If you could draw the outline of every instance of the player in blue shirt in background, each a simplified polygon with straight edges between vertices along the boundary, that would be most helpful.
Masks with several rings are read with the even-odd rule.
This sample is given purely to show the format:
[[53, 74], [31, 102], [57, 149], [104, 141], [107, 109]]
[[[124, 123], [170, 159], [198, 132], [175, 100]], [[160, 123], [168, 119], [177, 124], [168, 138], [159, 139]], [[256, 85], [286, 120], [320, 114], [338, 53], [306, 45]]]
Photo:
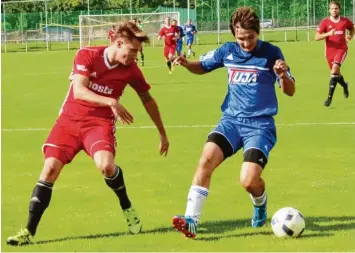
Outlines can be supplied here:
[[230, 30], [237, 41], [224, 43], [221, 47], [202, 56], [200, 61], [192, 62], [187, 61], [184, 57], [180, 56], [175, 59], [174, 64], [181, 65], [194, 74], [203, 74], [225, 66], [228, 72], [228, 91], [221, 108], [223, 113], [222, 117], [216, 127], [208, 136], [189, 192], [185, 216], [174, 216], [172, 220], [173, 226], [187, 237], [195, 238], [203, 204], [208, 194], [211, 177], [213, 172], [224, 160], [243, 148], [244, 160], [241, 167], [240, 178], [241, 184], [250, 195], [254, 208], [254, 212], [251, 223], [253, 227], [260, 227], [264, 225], [267, 218], [267, 198], [265, 190], [265, 183], [261, 177], [262, 172], [268, 160], [268, 156], [276, 141], [276, 129], [273, 116], [277, 114], [278, 107], [275, 89], [275, 82], [278, 82], [282, 92], [289, 96], [293, 96], [295, 92], [295, 82], [284, 59], [282, 52], [278, 47], [267, 42], [259, 40], [260, 24], [259, 19], [254, 10], [248, 7], [240, 7], [234, 12], [230, 20]]
[[187, 57], [189, 58], [191, 54], [192, 53], [194, 57], [195, 56], [195, 52], [192, 51], [192, 45], [194, 41], [195, 33], [196, 35], [197, 31], [196, 26], [191, 23], [191, 19], [188, 19], [187, 23], [184, 27], [185, 32], [186, 36], [186, 43], [188, 48], [188, 52]]
[[181, 39], [185, 36], [184, 31], [184, 29], [180, 26], [177, 24], [177, 20], [173, 19], [172, 21], [172, 25], [173, 25], [177, 27], [179, 32], [178, 37], [176, 44], [177, 44], [176, 48], [176, 52], [178, 56], [180, 56], [182, 51], [183, 43], [183, 39]]

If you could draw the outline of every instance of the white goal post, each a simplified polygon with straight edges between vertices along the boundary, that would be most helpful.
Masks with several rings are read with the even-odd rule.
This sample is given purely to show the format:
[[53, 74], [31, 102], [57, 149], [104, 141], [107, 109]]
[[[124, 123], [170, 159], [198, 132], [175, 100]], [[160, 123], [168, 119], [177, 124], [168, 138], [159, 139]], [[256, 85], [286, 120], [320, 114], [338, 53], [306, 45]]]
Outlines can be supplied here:
[[178, 20], [176, 21], [180, 24], [180, 12], [161, 12], [159, 13], [146, 13], [124, 14], [91, 15], [80, 15], [79, 18], [80, 48], [88, 46], [104, 45], [108, 45], [108, 33], [112, 25], [114, 25], [121, 21], [127, 21], [132, 20], [136, 18], [141, 21], [142, 28], [150, 37], [157, 35], [164, 24], [164, 19], [167, 17]]

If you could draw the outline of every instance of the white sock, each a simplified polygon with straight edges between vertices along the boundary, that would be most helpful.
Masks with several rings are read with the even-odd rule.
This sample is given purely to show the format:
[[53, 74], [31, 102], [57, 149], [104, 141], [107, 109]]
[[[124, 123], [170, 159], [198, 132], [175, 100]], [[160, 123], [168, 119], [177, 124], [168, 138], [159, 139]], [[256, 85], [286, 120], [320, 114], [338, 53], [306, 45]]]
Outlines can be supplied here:
[[261, 206], [265, 203], [267, 198], [266, 195], [266, 191], [264, 191], [262, 195], [258, 197], [255, 197], [250, 194], [250, 196], [255, 207], [256, 206]]
[[191, 217], [198, 223], [200, 220], [201, 211], [205, 200], [208, 195], [208, 189], [203, 187], [197, 186], [192, 186], [189, 191], [187, 204], [186, 208], [185, 217]]
[[191, 53], [191, 49], [188, 49], [188, 55], [192, 54]]

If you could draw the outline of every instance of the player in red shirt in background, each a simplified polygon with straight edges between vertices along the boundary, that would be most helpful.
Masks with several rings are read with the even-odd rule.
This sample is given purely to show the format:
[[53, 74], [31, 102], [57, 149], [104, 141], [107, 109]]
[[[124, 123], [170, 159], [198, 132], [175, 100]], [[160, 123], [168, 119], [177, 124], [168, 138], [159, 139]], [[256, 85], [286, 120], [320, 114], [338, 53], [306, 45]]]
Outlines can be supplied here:
[[115, 29], [115, 25], [112, 25], [110, 31], [108, 33], [108, 37], [110, 41], [110, 44], [114, 39]]
[[133, 124], [133, 117], [121, 103], [119, 99], [128, 83], [138, 94], [146, 110], [155, 124], [160, 134], [160, 154], [167, 155], [169, 144], [163, 123], [156, 103], [149, 93], [149, 87], [135, 61], [138, 52], [143, 42], [148, 42], [148, 36], [132, 22], [122, 22], [117, 25], [112, 43], [107, 47], [92, 47], [81, 49], [77, 52], [74, 61], [73, 71], [70, 77], [71, 83], [68, 94], [61, 110], [60, 115], [50, 133], [43, 147], [45, 159], [44, 166], [38, 182], [34, 189], [30, 200], [28, 221], [25, 229], [21, 229], [19, 233], [7, 239], [7, 244], [19, 246], [31, 243], [30, 239], [34, 236], [41, 217], [45, 210], [49, 205], [52, 193], [52, 188], [64, 165], [69, 164], [79, 151], [83, 150], [92, 157], [98, 169], [102, 172], [106, 184], [112, 189], [119, 199], [130, 232], [136, 234], [140, 232], [142, 226], [140, 220], [127, 195], [122, 170], [114, 161], [116, 151], [115, 128], [116, 119], [125, 124]]
[[[337, 83], [338, 83], [343, 87], [344, 91], [344, 96], [346, 99], [349, 95], [348, 84], [344, 79], [340, 71], [340, 68], [346, 57], [348, 48], [347, 43], [353, 38], [354, 34], [354, 24], [349, 19], [340, 16], [340, 5], [337, 1], [333, 1], [329, 3], [329, 10], [330, 16], [322, 20], [317, 30], [315, 38], [316, 41], [324, 39], [326, 40], [326, 56], [329, 66], [331, 70], [331, 77], [329, 85], [329, 91], [327, 100], [324, 103], [325, 106], [330, 106], [332, 99]], [[347, 35], [347, 30], [349, 30], [349, 35]]]
[[179, 30], [178, 30], [177, 26], [171, 25], [171, 21], [170, 17], [166, 17], [165, 20], [165, 26], [161, 29], [159, 33], [158, 40], [159, 40], [163, 37], [165, 38], [164, 47], [164, 56], [166, 59], [167, 65], [169, 69], [169, 72], [171, 75], [172, 71], [172, 61], [174, 57], [176, 50], [176, 42], [178, 38], [179, 34]]

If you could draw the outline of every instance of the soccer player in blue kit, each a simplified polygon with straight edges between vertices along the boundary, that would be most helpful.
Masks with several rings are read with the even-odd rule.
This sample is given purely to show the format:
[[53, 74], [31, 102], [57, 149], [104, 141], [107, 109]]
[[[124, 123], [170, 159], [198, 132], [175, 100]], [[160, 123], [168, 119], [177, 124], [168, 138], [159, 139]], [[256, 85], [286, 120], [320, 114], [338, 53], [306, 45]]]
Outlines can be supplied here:
[[185, 36], [183, 28], [180, 26], [178, 24], [176, 19], [173, 19], [172, 21], [172, 25], [177, 27], [177, 28], [179, 32], [178, 38], [176, 42], [176, 50], [177, 56], [181, 55], [182, 51], [183, 43], [183, 39], [181, 39]]
[[195, 25], [192, 24], [191, 19], [188, 19], [187, 23], [184, 27], [185, 33], [186, 31], [186, 42], [188, 49], [188, 53], [187, 57], [189, 58], [192, 52], [193, 56], [195, 56], [195, 52], [192, 51], [192, 45], [194, 41], [195, 34], [197, 33], [197, 29], [196, 29]]
[[241, 167], [240, 178], [241, 184], [250, 195], [254, 208], [251, 224], [254, 227], [260, 227], [264, 225], [267, 218], [267, 198], [265, 190], [265, 183], [261, 176], [263, 170], [268, 161], [268, 156], [276, 141], [276, 130], [273, 116], [277, 114], [278, 107], [275, 89], [276, 80], [283, 93], [289, 96], [293, 96], [295, 92], [295, 82], [285, 61], [281, 50], [275, 45], [259, 40], [260, 22], [254, 10], [248, 7], [240, 7], [232, 15], [230, 21], [230, 30], [237, 41], [224, 43], [220, 48], [201, 56], [200, 61], [190, 62], [180, 56], [175, 59], [174, 64], [181, 65], [194, 74], [205, 74], [218, 68], [225, 67], [228, 73], [228, 91], [221, 108], [223, 113], [222, 117], [214, 130], [208, 135], [191, 187], [189, 191], [185, 215], [174, 216], [172, 220], [173, 226], [187, 237], [195, 238], [202, 208], [209, 191], [210, 180], [213, 172], [224, 160], [243, 148], [244, 160]]

